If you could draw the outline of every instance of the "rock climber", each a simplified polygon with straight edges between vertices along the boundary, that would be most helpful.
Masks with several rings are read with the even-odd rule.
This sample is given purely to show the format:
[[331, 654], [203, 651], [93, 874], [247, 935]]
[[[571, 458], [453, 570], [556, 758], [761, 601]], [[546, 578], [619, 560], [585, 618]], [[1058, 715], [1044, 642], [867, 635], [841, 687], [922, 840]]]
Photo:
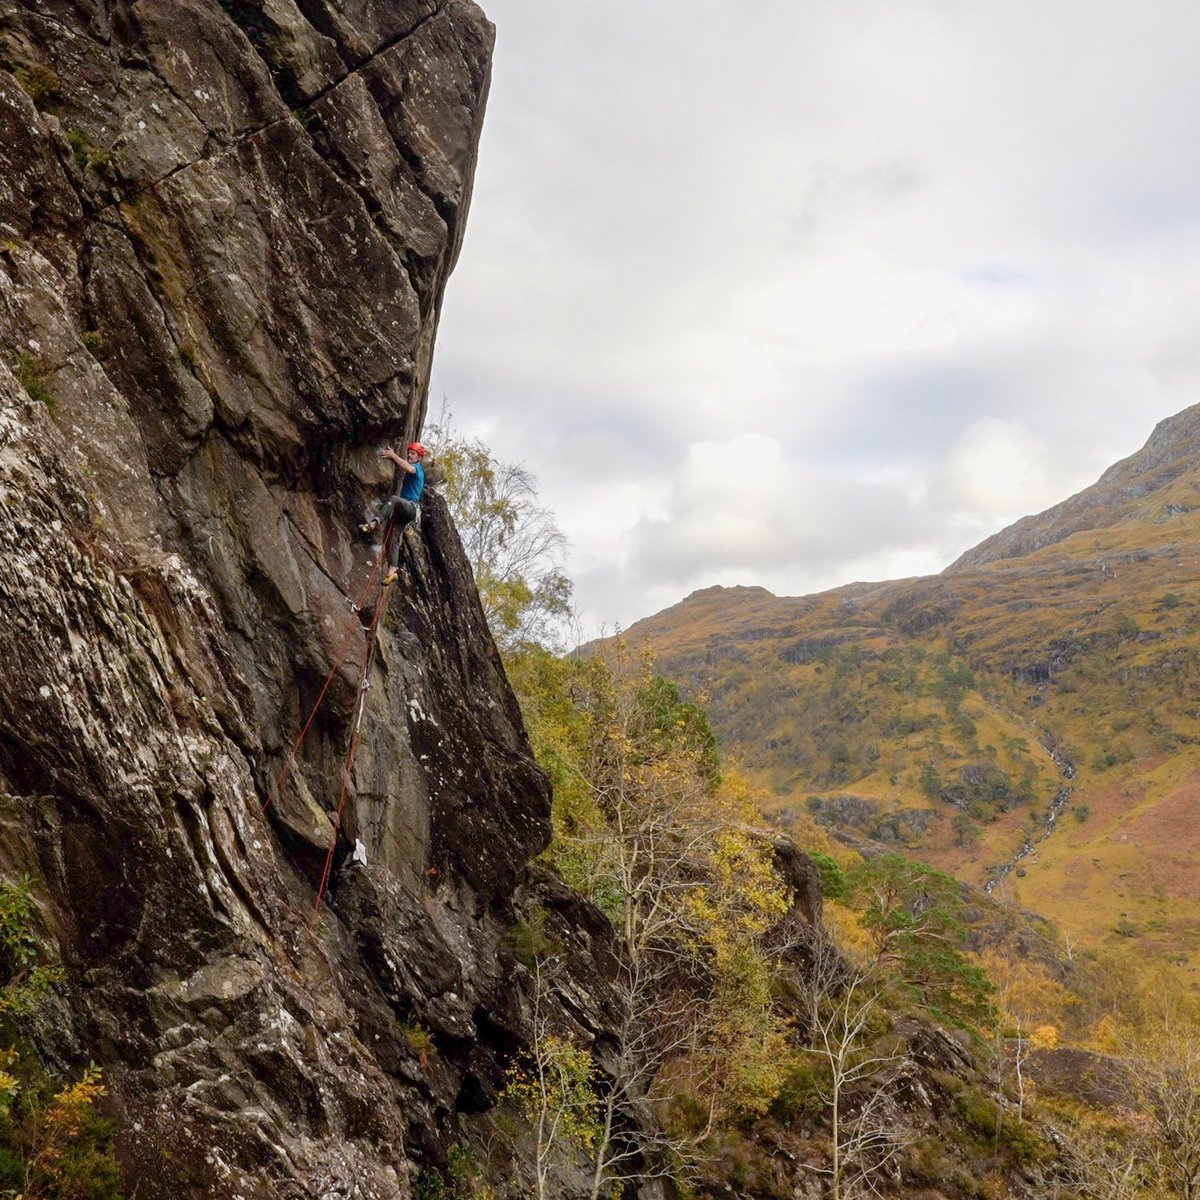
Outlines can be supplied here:
[[419, 502], [424, 487], [425, 475], [421, 461], [428, 451], [420, 441], [409, 442], [404, 458], [390, 446], [379, 452], [380, 458], [390, 461], [402, 472], [403, 481], [400, 490], [379, 505], [376, 514], [362, 523], [359, 528], [364, 535], [369, 535], [380, 529], [386, 530], [390, 518], [396, 517], [388, 551], [388, 570], [381, 584], [386, 587], [394, 583], [398, 575], [399, 551], [404, 528], [419, 518]]

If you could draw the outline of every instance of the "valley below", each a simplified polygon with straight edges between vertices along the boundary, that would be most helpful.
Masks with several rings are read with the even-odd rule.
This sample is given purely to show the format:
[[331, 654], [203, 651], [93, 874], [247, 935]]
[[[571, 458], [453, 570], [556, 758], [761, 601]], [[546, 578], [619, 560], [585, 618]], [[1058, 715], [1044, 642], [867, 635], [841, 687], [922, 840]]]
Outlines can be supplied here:
[[1200, 470], [1200, 406], [1161, 423], [1143, 450], [1112, 467], [1095, 486], [994, 536], [936, 576], [847, 586], [804, 598], [779, 597], [756, 587], [710, 587], [631, 627], [624, 636], [631, 648], [650, 647], [658, 669], [706, 703], [721, 747], [763, 791], [766, 818], [798, 834], [813, 819], [848, 843], [899, 849], [1054, 922], [1069, 939], [1134, 949], [1149, 960], [1180, 964], [1194, 984], [1200, 977], [1200, 837], [1196, 819], [1200, 806]]

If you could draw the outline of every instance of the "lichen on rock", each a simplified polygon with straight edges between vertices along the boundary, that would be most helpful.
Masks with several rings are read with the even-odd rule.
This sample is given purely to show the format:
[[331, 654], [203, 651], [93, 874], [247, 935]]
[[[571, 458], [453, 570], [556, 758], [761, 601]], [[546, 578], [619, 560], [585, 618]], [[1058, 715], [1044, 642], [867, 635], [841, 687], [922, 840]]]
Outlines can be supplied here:
[[[415, 1163], [453, 1136], [458, 1095], [495, 1095], [515, 1021], [506, 909], [526, 863], [548, 839], [548, 797], [487, 630], [452, 523], [432, 494], [420, 530], [406, 533], [400, 580], [383, 625], [327, 903], [310, 931], [315, 884], [331, 828], [366, 642], [347, 603], [367, 581], [376, 552], [352, 531], [380, 476], [374, 450], [420, 430], [442, 292], [461, 241], [489, 75], [492, 26], [469, 0], [308, 4], [163, 0], [19, 2], [0, 18], [0, 646], [0, 877], [31, 876], [47, 954], [66, 968], [65, 1001], [46, 1051], [65, 1069], [93, 1059], [104, 1068], [127, 1172], [140, 1197], [411, 1196]], [[274, 782], [349, 626], [349, 650], [277, 796]], [[423, 1070], [403, 1029], [417, 1022], [437, 1048], [437, 1070]], [[364, 843], [367, 866], [348, 861], [355, 840]]]

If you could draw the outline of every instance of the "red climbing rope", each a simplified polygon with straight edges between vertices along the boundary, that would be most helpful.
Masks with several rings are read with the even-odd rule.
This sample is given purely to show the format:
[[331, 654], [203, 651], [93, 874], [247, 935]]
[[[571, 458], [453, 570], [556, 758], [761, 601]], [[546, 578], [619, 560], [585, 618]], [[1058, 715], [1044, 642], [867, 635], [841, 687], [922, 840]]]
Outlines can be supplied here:
[[[354, 763], [359, 747], [370, 675], [377, 647], [377, 629], [390, 595], [390, 588], [385, 585], [382, 589], [366, 632], [367, 648], [360, 677], [351, 735], [342, 772], [342, 782], [315, 902], [308, 928], [310, 932], [314, 929], [327, 887]], [[348, 627], [333, 663], [308, 714], [307, 718], [262, 806], [264, 813], [276, 797], [310, 728], [327, 691], [345, 656], [355, 629], [362, 627], [356, 615]], [[358, 613], [386, 558], [395, 532], [395, 518], [394, 513], [387, 526], [379, 554], [356, 602], [352, 603], [353, 613]]]
[[325, 679], [301, 731], [291, 748], [279, 773], [262, 806], [264, 814], [279, 793], [279, 789], [295, 761], [295, 757], [309, 730], [325, 695], [344, 658], [356, 627], [362, 628], [356, 614], [360, 610], [368, 592], [375, 580], [385, 557], [392, 533], [393, 518], [388, 527], [379, 553], [366, 582], [353, 608], [354, 614], [336, 654], [334, 663]]
[[359, 691], [359, 697], [346, 758], [343, 766], [341, 787], [314, 907], [309, 922], [310, 931], [314, 928], [320, 911], [327, 886], [353, 767], [360, 742], [370, 674], [377, 645], [377, 626], [390, 594], [390, 590], [384, 590], [368, 628], [368, 651], [365, 657]]

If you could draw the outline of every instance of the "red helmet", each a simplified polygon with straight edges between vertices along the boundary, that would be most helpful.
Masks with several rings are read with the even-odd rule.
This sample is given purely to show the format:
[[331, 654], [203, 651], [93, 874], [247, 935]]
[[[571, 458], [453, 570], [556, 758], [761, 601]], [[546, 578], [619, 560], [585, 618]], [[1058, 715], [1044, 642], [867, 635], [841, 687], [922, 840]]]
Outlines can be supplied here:
[[407, 448], [408, 452], [415, 452], [420, 457], [424, 457], [428, 452], [426, 447], [421, 443], [417, 441], [409, 442], [409, 444]]

